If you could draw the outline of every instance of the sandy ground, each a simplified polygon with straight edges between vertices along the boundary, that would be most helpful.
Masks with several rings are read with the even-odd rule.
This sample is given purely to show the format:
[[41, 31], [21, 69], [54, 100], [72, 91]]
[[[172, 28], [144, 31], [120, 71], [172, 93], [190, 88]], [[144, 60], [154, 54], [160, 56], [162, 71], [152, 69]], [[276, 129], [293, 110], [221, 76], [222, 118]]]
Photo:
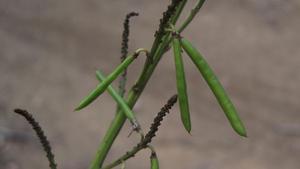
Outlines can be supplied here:
[[[79, 112], [72, 112], [75, 106], [97, 83], [94, 73], [99, 67], [107, 74], [113, 70], [119, 62], [122, 27], [123, 18], [127, 12], [138, 11], [141, 15], [132, 21], [130, 51], [140, 47], [150, 48], [159, 19], [169, 1], [115, 0], [66, 0], [62, 1], [44, 0], [29, 0], [25, 1], [11, 0], [0, 0], [0, 169], [30, 169], [47, 168], [47, 163], [40, 145], [28, 124], [20, 117], [11, 112], [16, 107], [28, 109], [42, 125], [52, 144], [60, 169], [86, 169], [93, 158], [97, 148], [114, 114], [115, 105], [110, 96], [105, 94], [89, 107]], [[188, 135], [182, 127], [177, 105], [166, 119], [153, 143], [156, 148], [160, 160], [161, 168], [186, 169], [300, 169], [300, 163], [300, 49], [299, 23], [300, 9], [300, 0], [237, 0], [217, 1], [209, 0], [191, 25], [183, 34], [200, 49], [216, 72], [233, 100], [247, 128], [249, 138], [241, 138], [233, 132], [212, 94], [200, 75], [189, 59], [185, 60], [192, 120], [192, 136]], [[155, 114], [170, 96], [176, 92], [174, 65], [171, 51], [162, 60], [150, 81], [135, 109], [144, 128], [148, 128]], [[127, 122], [108, 156], [107, 163], [116, 158], [137, 143], [138, 135], [126, 138], [130, 128]], [[134, 158], [126, 162], [126, 168], [149, 168], [149, 151], [142, 151]], [[129, 86], [133, 85], [144, 62], [141, 58], [129, 70]], [[189, 9], [196, 0], [192, 0], [188, 5], [183, 17], [187, 15]]]

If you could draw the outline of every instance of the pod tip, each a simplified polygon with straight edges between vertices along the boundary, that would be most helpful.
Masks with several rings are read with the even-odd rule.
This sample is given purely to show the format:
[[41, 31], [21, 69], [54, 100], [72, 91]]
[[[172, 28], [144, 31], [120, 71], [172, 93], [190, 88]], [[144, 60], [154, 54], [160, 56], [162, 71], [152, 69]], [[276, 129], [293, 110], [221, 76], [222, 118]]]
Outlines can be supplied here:
[[157, 158], [156, 152], [152, 151], [150, 158], [153, 159], [153, 158]]
[[191, 127], [189, 126], [185, 126], [184, 124], [185, 130], [189, 133], [187, 134], [191, 135]]
[[248, 136], [246, 132], [242, 133], [240, 133], [240, 136], [247, 138]]
[[245, 129], [241, 130], [236, 130], [237, 133], [241, 136], [247, 138], [248, 137], [247, 133]]
[[78, 105], [80, 106], [77, 106], [74, 110], [74, 112], [77, 111], [81, 110], [83, 107], [86, 107], [81, 104]]

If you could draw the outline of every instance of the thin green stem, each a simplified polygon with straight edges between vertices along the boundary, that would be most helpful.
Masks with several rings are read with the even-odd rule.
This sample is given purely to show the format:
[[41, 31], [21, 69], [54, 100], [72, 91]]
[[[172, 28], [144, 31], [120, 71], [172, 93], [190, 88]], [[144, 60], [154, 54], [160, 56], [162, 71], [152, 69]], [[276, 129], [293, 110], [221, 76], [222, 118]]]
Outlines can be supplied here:
[[112, 163], [108, 165], [101, 169], [110, 169], [116, 166], [117, 166], [128, 159], [132, 157], [138, 152], [143, 149], [147, 147], [137, 146], [135, 147], [130, 151], [127, 152], [122, 156], [118, 159]]
[[[122, 111], [123, 110], [119, 110], [117, 113], [103, 139], [97, 152], [95, 160], [93, 161], [91, 167], [90, 165], [90, 169], [97, 169], [101, 167], [107, 155], [107, 154], [119, 132], [124, 124], [126, 117]], [[162, 55], [159, 56], [149, 67], [148, 65], [148, 69], [142, 73], [138, 81], [137, 81], [135, 86], [129, 91], [127, 105], [132, 109], [147, 83], [151, 76], [154, 70]]]
[[[154, 70], [156, 67], [162, 56], [166, 51], [167, 46], [168, 47], [171, 40], [171, 36], [169, 32], [168, 34], [163, 36], [163, 42], [158, 45], [154, 43], [151, 50], [149, 58], [153, 58], [153, 62], [151, 65], [147, 60], [144, 66], [143, 70], [136, 83], [131, 89], [128, 95], [127, 103], [130, 108], [133, 108], [137, 100], [143, 91]], [[95, 159], [93, 160], [91, 164], [90, 169], [97, 169], [101, 168], [106, 157], [115, 139], [118, 135], [125, 122], [126, 118], [126, 116], [119, 110], [116, 114], [110, 125], [110, 126], [105, 135], [97, 151]], [[181, 9], [176, 11], [175, 16], [179, 16], [182, 11]], [[172, 22], [174, 23], [176, 22], [175, 18]], [[185, 0], [183, 6], [184, 6], [186, 2]]]
[[116, 115], [110, 125], [100, 145], [95, 157], [94, 161], [92, 161], [90, 168], [91, 169], [99, 169], [102, 165], [112, 145], [114, 141], [121, 129], [125, 122], [126, 118], [125, 114], [119, 111], [119, 112], [116, 113]]
[[180, 33], [186, 28], [196, 15], [199, 11], [203, 5], [205, 1], [206, 0], [199, 0], [195, 6], [191, 11], [189, 16], [188, 17], [181, 26], [178, 30], [179, 34]]
[[110, 164], [100, 169], [110, 169], [117, 166], [121, 164], [125, 164], [123, 163], [130, 158], [135, 156], [139, 151], [143, 149], [148, 148], [151, 150], [151, 154], [155, 153], [156, 155], [154, 147], [150, 145], [146, 145], [148, 146], [137, 146], [135, 147], [131, 150], [127, 152], [116, 160]]
[[168, 101], [161, 109], [157, 114], [152, 123], [150, 129], [146, 135], [144, 139], [140, 140], [142, 141], [136, 145], [132, 150], [127, 152], [119, 158], [104, 168], [105, 169], [109, 169], [114, 167], [120, 164], [128, 159], [132, 157], [139, 151], [145, 148], [150, 148], [153, 154], [154, 152], [155, 154], [154, 148], [147, 144], [151, 143], [152, 138], [155, 137], [157, 130], [158, 132], [158, 127], [160, 126], [163, 119], [169, 111], [174, 105], [177, 101], [177, 95], [173, 95]]
[[177, 10], [174, 16], [172, 17], [170, 22], [175, 25], [182, 11], [185, 6], [185, 5], [187, 2], [187, 0], [182, 0], [179, 5]]

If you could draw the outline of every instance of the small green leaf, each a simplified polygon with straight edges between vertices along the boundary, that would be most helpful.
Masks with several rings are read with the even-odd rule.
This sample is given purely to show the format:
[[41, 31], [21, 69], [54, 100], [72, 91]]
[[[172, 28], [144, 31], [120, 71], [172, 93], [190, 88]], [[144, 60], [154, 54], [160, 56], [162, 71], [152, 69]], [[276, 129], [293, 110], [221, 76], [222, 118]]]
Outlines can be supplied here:
[[151, 169], [159, 169], [159, 162], [157, 156], [155, 152], [152, 152], [150, 159], [151, 161]]
[[190, 57], [208, 84], [210, 88], [214, 94], [218, 102], [222, 108], [230, 123], [233, 128], [238, 134], [242, 136], [247, 137], [246, 130], [235, 108], [230, 99], [226, 93], [223, 87], [214, 73], [206, 61], [203, 57], [193, 45], [187, 40], [183, 38], [180, 41], [183, 48]]
[[[139, 127], [139, 125], [137, 121], [134, 113], [129, 107], [125, 101], [114, 89], [110, 84], [107, 88], [107, 89], [109, 93], [117, 103], [121, 109], [122, 109], [126, 116], [133, 125], [133, 126], [138, 127]], [[100, 70], [96, 71], [96, 76], [97, 78], [100, 82], [104, 80], [105, 78], [103, 74], [99, 71]]]
[[178, 93], [179, 104], [181, 115], [181, 119], [184, 126], [186, 130], [190, 133], [191, 129], [191, 123], [190, 116], [188, 99], [186, 83], [184, 68], [184, 67], [181, 54], [181, 48], [179, 40], [176, 38], [174, 38], [172, 43], [173, 47], [174, 56], [176, 72], [177, 91]]
[[98, 96], [102, 94], [111, 83], [127, 68], [133, 61], [136, 57], [131, 55], [125, 59], [110, 75], [108, 75], [106, 79], [101, 82], [103, 83], [98, 84], [96, 88], [86, 97], [81, 101], [79, 105], [75, 110], [76, 111], [80, 110], [85, 107], [87, 106], [95, 100]]

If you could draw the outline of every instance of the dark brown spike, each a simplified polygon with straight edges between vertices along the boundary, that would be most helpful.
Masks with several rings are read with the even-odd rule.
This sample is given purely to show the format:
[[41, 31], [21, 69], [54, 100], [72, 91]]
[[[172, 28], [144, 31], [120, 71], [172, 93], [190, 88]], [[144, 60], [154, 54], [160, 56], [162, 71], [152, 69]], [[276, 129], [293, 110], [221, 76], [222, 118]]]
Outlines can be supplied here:
[[167, 103], [162, 107], [160, 113], [159, 111], [157, 115], [154, 119], [152, 124], [151, 125], [149, 132], [146, 134], [144, 139], [140, 145], [141, 146], [145, 146], [150, 143], [158, 130], [159, 125], [160, 126], [163, 119], [172, 107], [177, 101], [177, 94], [176, 94], [170, 98]]
[[[121, 62], [123, 62], [126, 58], [128, 54], [128, 45], [129, 39], [130, 27], [129, 22], [131, 17], [137, 16], [140, 15], [136, 12], [131, 12], [126, 15], [123, 25], [122, 43], [121, 54]], [[125, 69], [120, 77], [119, 84], [119, 94], [123, 97], [125, 93], [125, 88], [127, 72], [127, 69]]]
[[167, 10], [163, 13], [163, 17], [160, 19], [160, 23], [159, 28], [155, 33], [155, 37], [161, 37], [163, 36], [165, 32], [165, 28], [167, 27], [169, 22], [171, 18], [175, 13], [176, 9], [179, 5], [182, 0], [172, 0], [172, 3], [168, 6]]
[[54, 154], [52, 153], [52, 149], [50, 144], [47, 138], [39, 124], [30, 113], [25, 110], [19, 109], [15, 109], [14, 112], [24, 117], [27, 121], [32, 127], [39, 139], [43, 147], [45, 152], [46, 152], [47, 158], [49, 162], [49, 165], [51, 169], [57, 169], [57, 165], [54, 158]]

